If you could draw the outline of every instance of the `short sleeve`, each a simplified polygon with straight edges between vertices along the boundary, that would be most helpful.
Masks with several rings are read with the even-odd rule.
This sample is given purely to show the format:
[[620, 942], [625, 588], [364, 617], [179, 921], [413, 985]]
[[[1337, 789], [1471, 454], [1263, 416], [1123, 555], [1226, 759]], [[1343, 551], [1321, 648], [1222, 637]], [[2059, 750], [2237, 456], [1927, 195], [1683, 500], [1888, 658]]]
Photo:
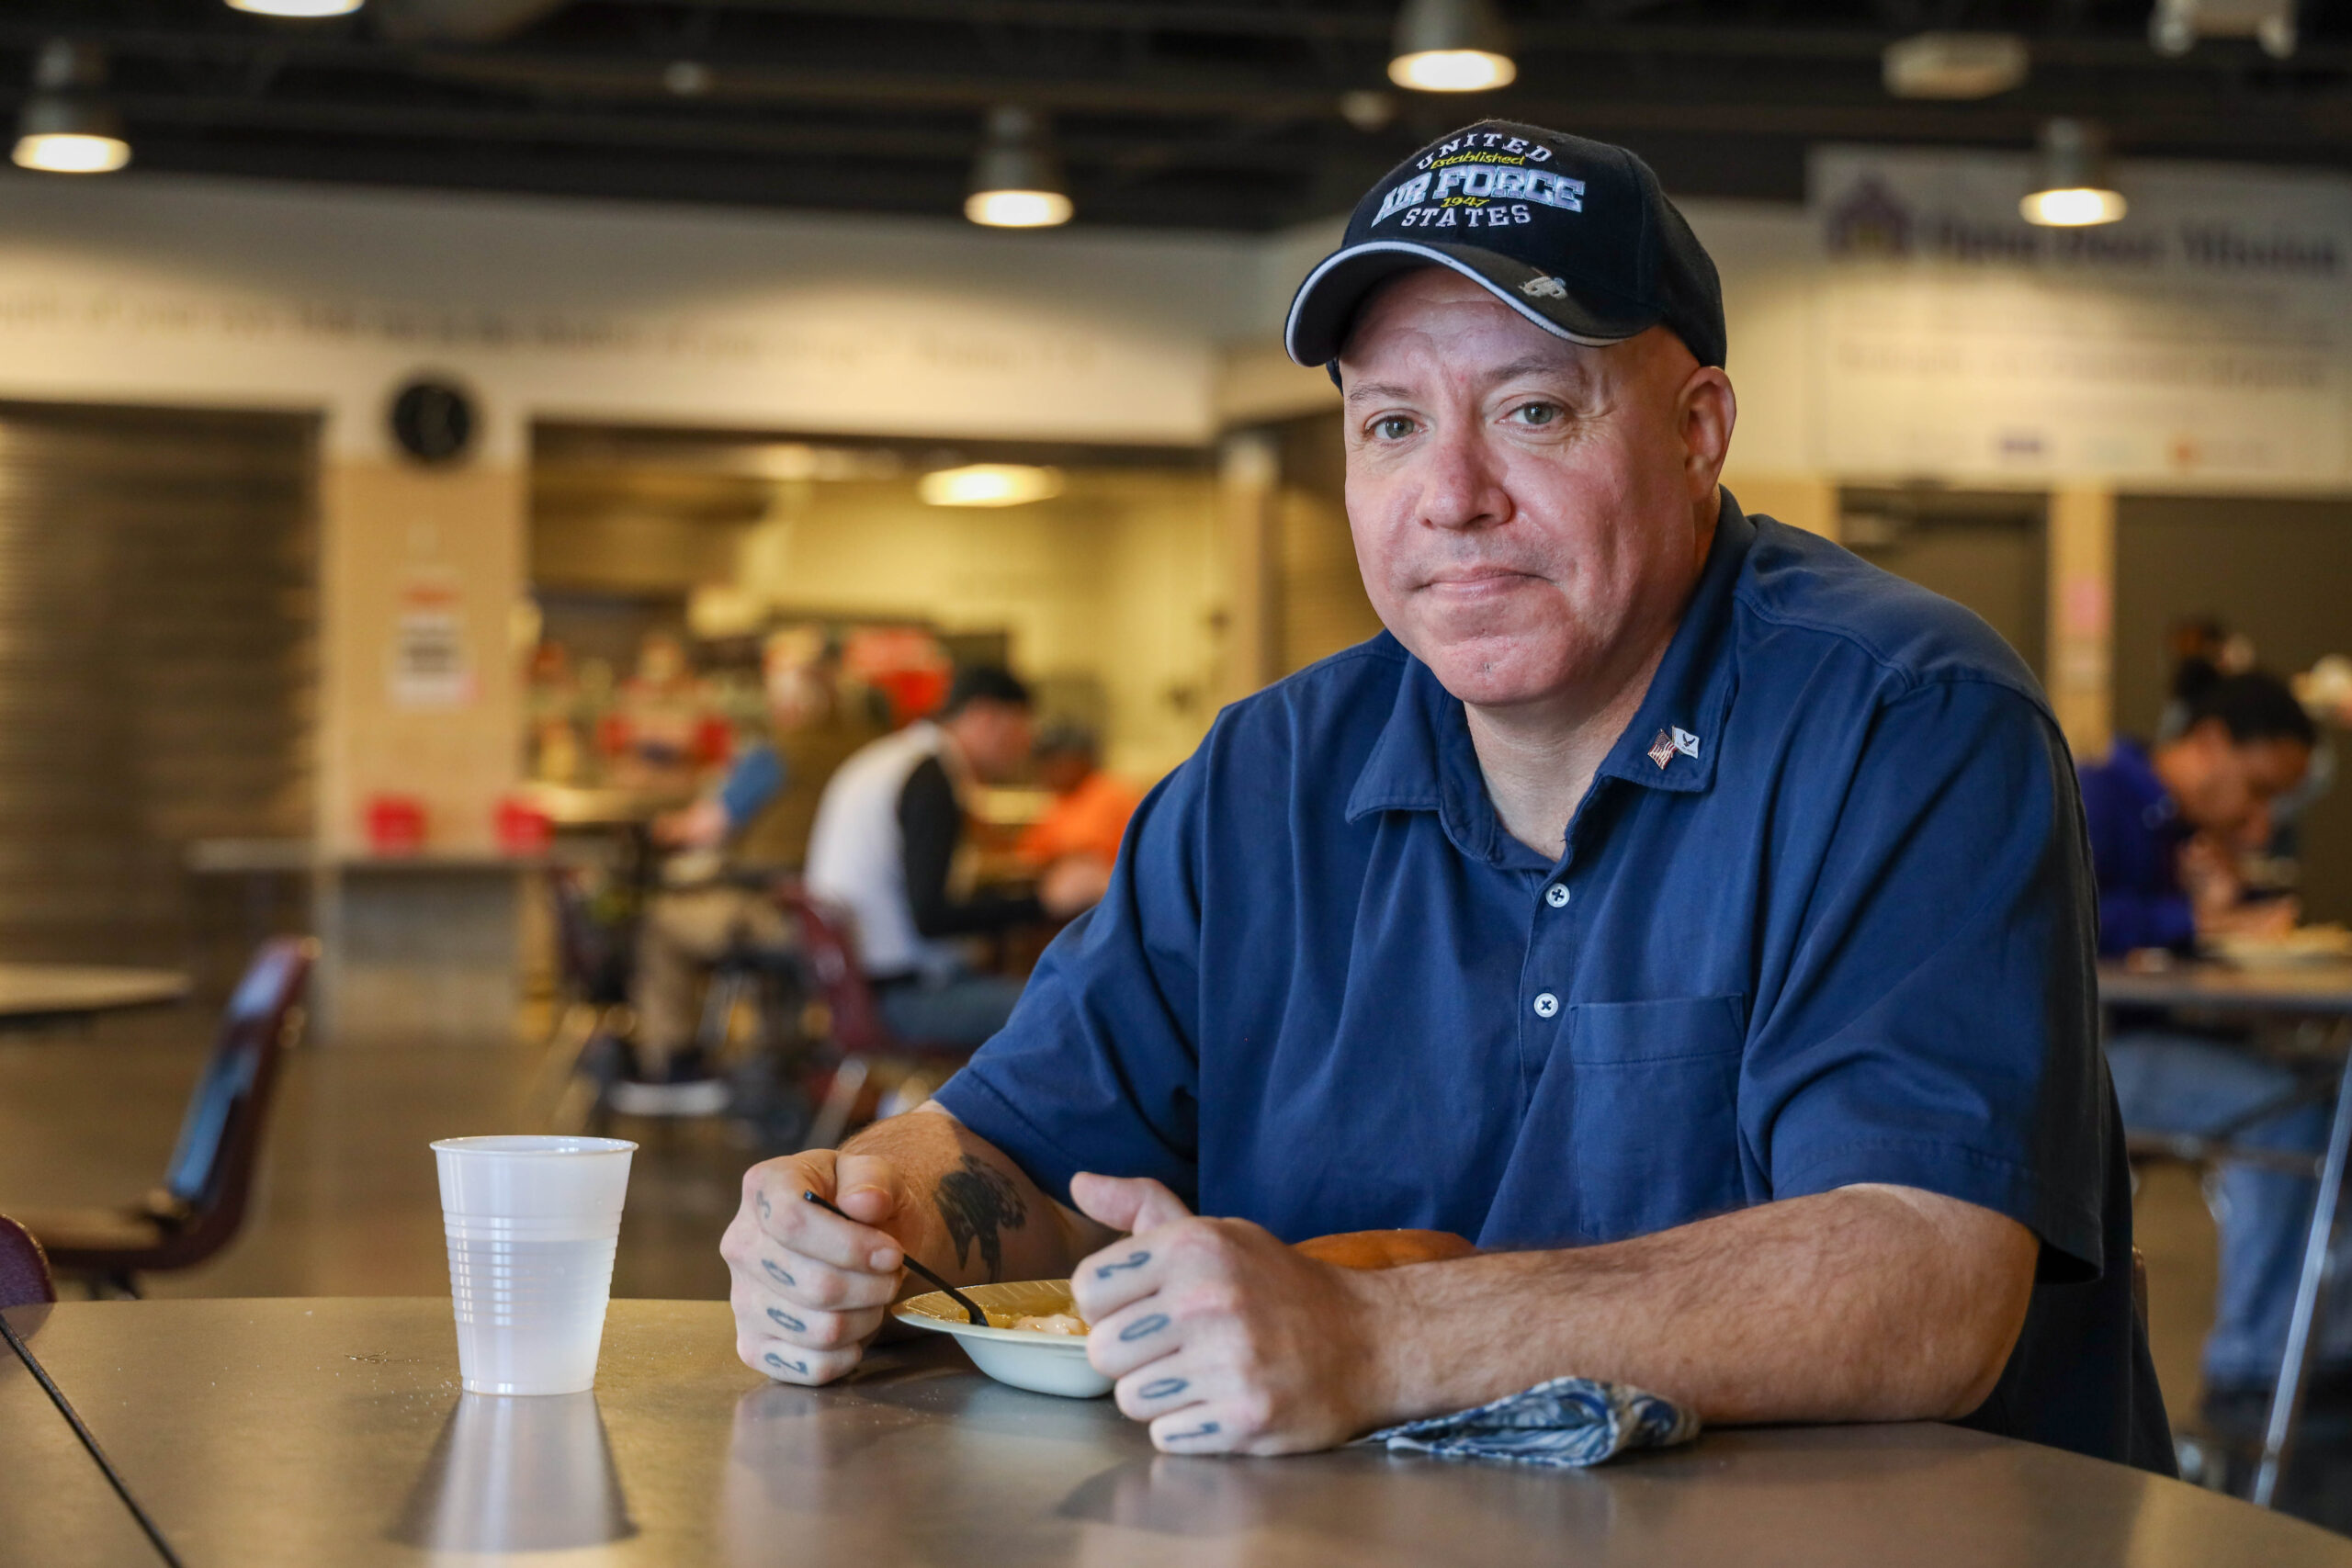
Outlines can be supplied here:
[[2053, 725], [2027, 697], [1996, 684], [1966, 681], [1928, 683], [1883, 705], [1853, 770], [1782, 975], [1764, 977], [1742, 1067], [1741, 1134], [1780, 1199], [1864, 1182], [1907, 1185], [1975, 1203], [2018, 1220], [2043, 1240], [2043, 1278], [2085, 1279], [2100, 1271], [2109, 1090], [2098, 1048], [2093, 883], [2072, 762]]
[[718, 801], [731, 830], [741, 829], [783, 790], [787, 781], [786, 768], [776, 750], [764, 744], [750, 748], [729, 770], [718, 791]]
[[1198, 1056], [1202, 759], [1196, 756], [1145, 799], [1101, 905], [1065, 930], [1046, 951], [1008, 1023], [939, 1091], [938, 1100], [965, 1124], [1012, 1156], [1043, 1189], [1067, 1202], [1070, 1177], [1080, 1171], [1157, 1178], [1191, 1204], [1197, 1196]]

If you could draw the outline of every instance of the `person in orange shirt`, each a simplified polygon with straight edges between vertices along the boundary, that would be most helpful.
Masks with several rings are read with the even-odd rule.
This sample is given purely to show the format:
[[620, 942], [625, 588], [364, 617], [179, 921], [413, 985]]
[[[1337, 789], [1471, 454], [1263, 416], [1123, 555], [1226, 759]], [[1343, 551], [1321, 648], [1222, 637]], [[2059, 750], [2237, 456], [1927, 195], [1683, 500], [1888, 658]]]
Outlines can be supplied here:
[[1098, 741], [1091, 730], [1074, 722], [1049, 724], [1039, 733], [1033, 750], [1037, 778], [1056, 795], [1053, 804], [1023, 834], [1014, 851], [1021, 860], [1040, 867], [1074, 855], [1094, 858], [1107, 868], [1115, 859], [1127, 825], [1142, 796], [1132, 785], [1100, 768]]

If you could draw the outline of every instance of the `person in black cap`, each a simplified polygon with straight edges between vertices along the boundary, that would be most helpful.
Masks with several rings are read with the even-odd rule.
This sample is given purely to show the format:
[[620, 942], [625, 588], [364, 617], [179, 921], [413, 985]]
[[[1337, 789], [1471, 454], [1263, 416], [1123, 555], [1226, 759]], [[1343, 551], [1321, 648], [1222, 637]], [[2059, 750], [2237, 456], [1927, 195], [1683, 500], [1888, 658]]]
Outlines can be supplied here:
[[[755, 1167], [726, 1242], [742, 1359], [774, 1378], [823, 1383], [855, 1367], [913, 1257], [956, 1281], [1067, 1277], [1120, 1406], [1171, 1453], [1297, 1452], [1578, 1374], [1648, 1388], [1711, 1422], [1947, 1419], [2168, 1472], [2170, 1438], [2131, 1292], [2131, 1211], [2120, 1130], [2097, 1043], [2092, 886], [2070, 753], [2031, 674], [1981, 620], [1810, 535], [1743, 512], [1717, 481], [1736, 418], [1715, 270], [1648, 170], [1626, 150], [1492, 120], [1433, 142], [1372, 189], [1290, 311], [1289, 351], [1341, 387], [1349, 513], [1367, 590], [1388, 631], [1226, 709], [1203, 746], [1137, 811], [1102, 903], [1050, 948], [1009, 1022], [927, 1106], [828, 1151]], [[797, 1200], [828, 1193], [853, 1220]]]

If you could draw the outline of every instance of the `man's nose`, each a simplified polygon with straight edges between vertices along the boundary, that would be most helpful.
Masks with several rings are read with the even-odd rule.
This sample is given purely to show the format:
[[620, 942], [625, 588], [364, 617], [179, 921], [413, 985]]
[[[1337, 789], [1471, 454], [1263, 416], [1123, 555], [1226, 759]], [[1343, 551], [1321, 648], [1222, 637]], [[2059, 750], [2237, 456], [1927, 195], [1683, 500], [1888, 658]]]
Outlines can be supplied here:
[[1507, 520], [1513, 508], [1496, 457], [1476, 428], [1445, 431], [1429, 446], [1421, 500], [1421, 521], [1428, 526], [1450, 530], [1477, 528]]

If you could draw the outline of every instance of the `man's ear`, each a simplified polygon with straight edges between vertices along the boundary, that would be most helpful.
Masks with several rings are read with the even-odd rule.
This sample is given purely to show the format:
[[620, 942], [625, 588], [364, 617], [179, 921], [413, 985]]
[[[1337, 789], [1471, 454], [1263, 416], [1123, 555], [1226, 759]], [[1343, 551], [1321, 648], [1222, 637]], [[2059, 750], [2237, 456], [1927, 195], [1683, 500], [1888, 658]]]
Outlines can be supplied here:
[[1702, 504], [1713, 497], [1727, 454], [1736, 419], [1736, 398], [1727, 375], [1720, 367], [1699, 366], [1684, 380], [1678, 401], [1678, 429], [1685, 449], [1685, 469], [1688, 491], [1694, 504]]

